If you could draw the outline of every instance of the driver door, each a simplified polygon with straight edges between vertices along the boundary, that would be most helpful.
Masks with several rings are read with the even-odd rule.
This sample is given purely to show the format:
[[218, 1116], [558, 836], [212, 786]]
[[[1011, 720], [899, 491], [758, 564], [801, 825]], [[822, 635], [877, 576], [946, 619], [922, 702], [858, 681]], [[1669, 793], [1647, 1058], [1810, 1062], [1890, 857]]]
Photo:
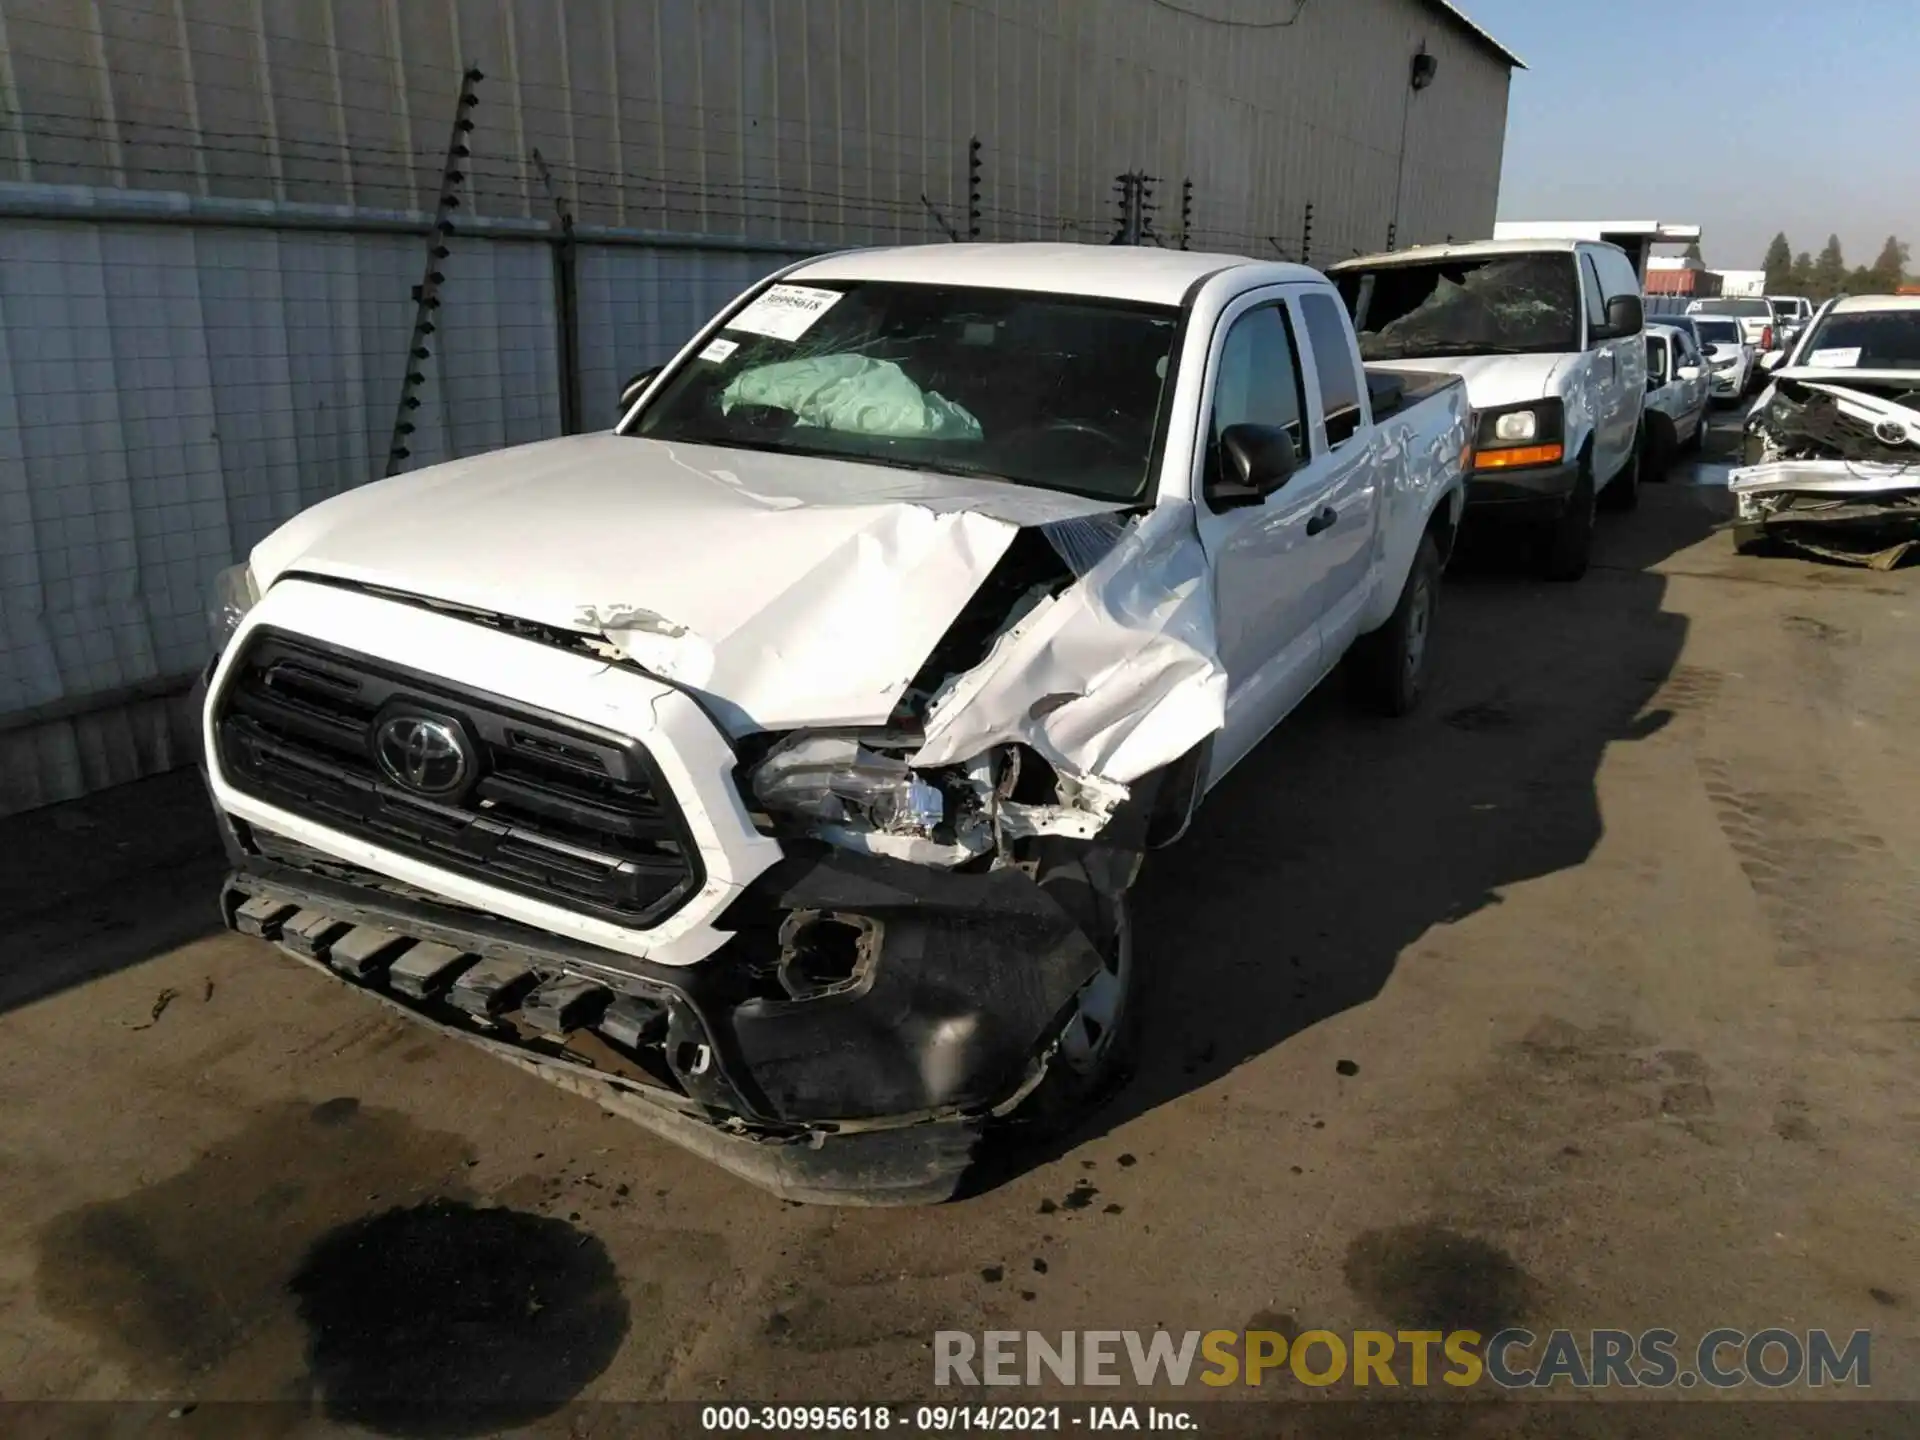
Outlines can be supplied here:
[[[1217, 639], [1229, 679], [1225, 728], [1215, 744], [1210, 785], [1234, 765], [1315, 686], [1322, 673], [1322, 646], [1317, 606], [1329, 577], [1332, 554], [1318, 541], [1333, 474], [1311, 454], [1300, 343], [1280, 292], [1266, 292], [1244, 301], [1222, 321], [1210, 359], [1208, 389], [1194, 487], [1200, 535], [1213, 573]], [[1293, 439], [1300, 466], [1285, 484], [1258, 504], [1214, 510], [1206, 497], [1221, 472], [1221, 434], [1241, 422], [1285, 427]]]

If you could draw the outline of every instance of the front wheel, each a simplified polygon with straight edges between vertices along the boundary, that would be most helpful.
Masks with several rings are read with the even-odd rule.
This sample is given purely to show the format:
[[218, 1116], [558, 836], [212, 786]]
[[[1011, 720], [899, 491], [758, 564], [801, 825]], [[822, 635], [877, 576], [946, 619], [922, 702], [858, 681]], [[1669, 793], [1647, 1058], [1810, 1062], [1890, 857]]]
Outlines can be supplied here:
[[1540, 567], [1543, 577], [1554, 582], [1573, 582], [1582, 578], [1589, 566], [1596, 519], [1596, 498], [1590, 460], [1581, 465], [1575, 486], [1560, 515], [1550, 526], [1542, 540]]
[[1622, 469], [1599, 496], [1600, 507], [1613, 512], [1631, 511], [1639, 506], [1641, 482], [1666, 479], [1666, 458], [1671, 452], [1671, 443], [1655, 444], [1660, 433], [1653, 425], [1644, 425], [1638, 433], [1631, 452]]
[[1430, 533], [1422, 536], [1409, 574], [1392, 616], [1382, 628], [1360, 638], [1349, 651], [1346, 663], [1356, 697], [1369, 708], [1388, 716], [1401, 717], [1416, 709], [1425, 687], [1433, 625], [1439, 598], [1442, 564], [1436, 542]]
[[1085, 866], [1077, 861], [1057, 867], [1042, 878], [1041, 885], [1080, 922], [1101, 956], [1101, 965], [1071, 1001], [1044, 1077], [1015, 1112], [1016, 1119], [1044, 1135], [1057, 1134], [1069, 1128], [1124, 1081], [1132, 1061], [1138, 1028], [1135, 999], [1139, 987], [1129, 890], [1111, 894], [1094, 885]]

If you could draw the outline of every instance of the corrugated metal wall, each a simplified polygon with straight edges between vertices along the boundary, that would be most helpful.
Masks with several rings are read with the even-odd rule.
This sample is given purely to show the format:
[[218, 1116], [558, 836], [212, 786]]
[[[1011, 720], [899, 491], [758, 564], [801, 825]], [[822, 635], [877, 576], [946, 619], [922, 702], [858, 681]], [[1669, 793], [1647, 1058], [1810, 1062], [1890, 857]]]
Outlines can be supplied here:
[[[149, 703], [151, 692], [175, 690], [205, 662], [207, 580], [277, 525], [320, 498], [374, 477], [387, 447], [424, 250], [413, 237], [8, 220], [0, 226], [0, 812], [70, 796], [171, 763], [186, 742]], [[440, 364], [430, 368], [414, 447], [419, 464], [549, 436], [559, 430], [551, 264], [546, 244], [475, 240], [445, 262], [465, 301], [446, 310]], [[143, 705], [142, 719], [88, 717], [89, 704], [110, 697]]]
[[[1107, 239], [1114, 229], [1113, 177], [1124, 169], [1157, 175], [1156, 233], [1197, 247], [1298, 255], [1305, 206], [1312, 202], [1314, 260], [1383, 246], [1398, 205], [1400, 243], [1488, 233], [1496, 205], [1509, 76], [1505, 65], [1425, 0], [192, 0], [0, 0], [0, 732], [0, 814], [178, 764], [192, 741], [178, 686], [203, 658], [206, 581], [286, 516], [381, 472], [462, 71], [483, 70], [463, 172], [462, 209], [410, 464], [550, 435], [562, 426], [552, 243], [557, 197], [580, 226], [576, 303], [582, 423], [609, 424], [619, 383], [664, 356], [721, 301], [793, 256], [849, 244], [943, 240], [949, 226], [990, 239]], [[1435, 85], [1410, 93], [1407, 64], [1422, 45], [1440, 61]], [[91, 206], [122, 219], [151, 213], [151, 201], [183, 224], [86, 220]], [[978, 137], [978, 216], [970, 214], [969, 137]], [[1180, 216], [1181, 180], [1193, 183], [1191, 225]]]
[[[982, 229], [987, 239], [1110, 235], [1113, 176], [1137, 168], [1161, 177], [1159, 231], [1177, 231], [1180, 181], [1194, 181], [1196, 243], [1297, 248], [1302, 207], [1313, 201], [1323, 256], [1383, 245], [1399, 191], [1401, 242], [1487, 234], [1495, 210], [1506, 114], [1508, 66], [1427, 0], [515, 0], [0, 0], [0, 101], [20, 119], [0, 149], [0, 179], [178, 190], [211, 195], [407, 210], [430, 208], [463, 66], [483, 70], [470, 176], [487, 214], [546, 216], [549, 203], [529, 156], [541, 150], [585, 224], [861, 242], [941, 238], [921, 196], [965, 228], [969, 136], [981, 138]], [[1407, 65], [1422, 44], [1440, 62], [1435, 84], [1412, 96]]]

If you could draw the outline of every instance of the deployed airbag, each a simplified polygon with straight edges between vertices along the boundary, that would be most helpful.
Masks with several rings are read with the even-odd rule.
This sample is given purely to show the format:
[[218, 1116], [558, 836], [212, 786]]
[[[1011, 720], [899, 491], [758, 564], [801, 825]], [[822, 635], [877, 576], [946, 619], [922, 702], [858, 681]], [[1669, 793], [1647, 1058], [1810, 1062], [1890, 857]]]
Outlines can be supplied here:
[[801, 425], [876, 437], [979, 441], [983, 433], [978, 420], [959, 405], [916, 385], [896, 363], [855, 355], [832, 355], [775, 362], [743, 371], [723, 391], [719, 402], [725, 414], [742, 405], [763, 405], [791, 412]]

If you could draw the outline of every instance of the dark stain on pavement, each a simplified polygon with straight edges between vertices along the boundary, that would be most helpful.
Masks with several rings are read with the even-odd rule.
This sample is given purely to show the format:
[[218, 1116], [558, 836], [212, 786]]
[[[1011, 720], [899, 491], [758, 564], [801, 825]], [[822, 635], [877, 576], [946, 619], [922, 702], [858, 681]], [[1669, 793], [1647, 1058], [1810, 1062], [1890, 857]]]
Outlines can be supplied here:
[[1361, 1233], [1349, 1244], [1343, 1272], [1351, 1290], [1399, 1326], [1444, 1330], [1471, 1328], [1488, 1335], [1528, 1317], [1538, 1303], [1538, 1286], [1511, 1258], [1491, 1244], [1434, 1224], [1412, 1224]]
[[[274, 1351], [275, 1327], [293, 1327], [285, 1288], [306, 1247], [325, 1232], [365, 1213], [374, 1194], [393, 1202], [457, 1192], [469, 1149], [460, 1136], [423, 1129], [402, 1115], [340, 1097], [315, 1105], [295, 1101], [272, 1106], [181, 1171], [129, 1195], [88, 1203], [53, 1219], [36, 1239], [36, 1284], [46, 1314], [93, 1337], [104, 1352], [143, 1381], [179, 1384], [229, 1366], [246, 1369], [243, 1352], [259, 1341], [262, 1353]], [[252, 1393], [279, 1393], [294, 1380], [282, 1359], [271, 1377], [247, 1376], [243, 1387]], [[292, 1335], [282, 1333], [280, 1353], [299, 1348]]]
[[390, 1434], [428, 1437], [488, 1434], [551, 1414], [578, 1394], [611, 1363], [628, 1330], [628, 1307], [615, 1266], [601, 1242], [564, 1220], [438, 1199], [352, 1221], [329, 1232], [312, 1247], [289, 1285], [307, 1332], [308, 1364], [329, 1418]]

